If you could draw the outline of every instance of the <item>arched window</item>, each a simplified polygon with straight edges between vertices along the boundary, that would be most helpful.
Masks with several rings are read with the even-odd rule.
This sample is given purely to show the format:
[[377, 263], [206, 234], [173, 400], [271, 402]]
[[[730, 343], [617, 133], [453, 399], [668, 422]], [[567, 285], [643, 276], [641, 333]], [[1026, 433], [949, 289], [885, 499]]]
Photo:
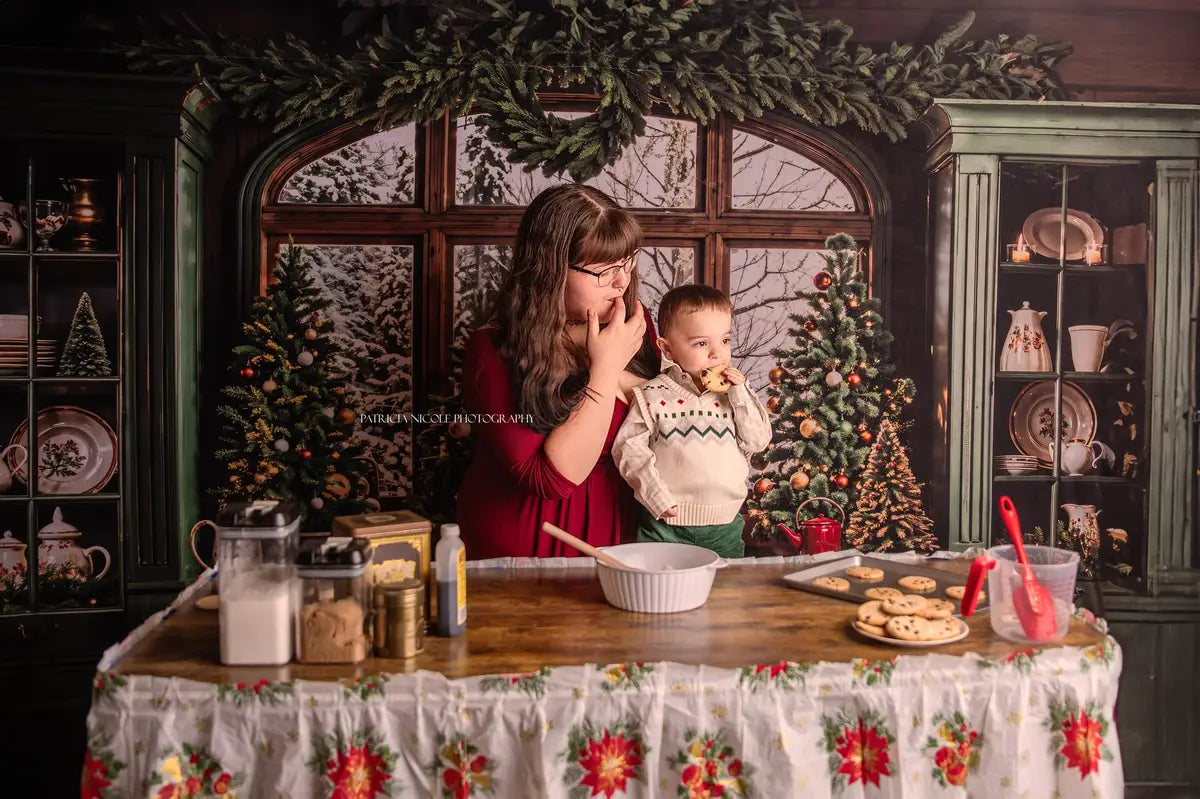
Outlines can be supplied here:
[[[559, 181], [509, 162], [471, 116], [379, 132], [343, 127], [305, 142], [281, 158], [262, 185], [260, 288], [265, 288], [270, 263], [289, 236], [311, 253], [318, 280], [334, 303], [331, 312], [349, 359], [344, 365], [358, 393], [352, 400], [361, 413], [400, 414], [424, 410], [436, 397], [456, 394], [462, 343], [481, 320], [485, 301], [501, 277], [523, 207], [542, 189]], [[843, 141], [806, 132], [781, 118], [746, 123], [720, 119], [708, 126], [665, 116], [652, 116], [635, 144], [601, 174], [588, 181], [634, 211], [647, 234], [639, 265], [643, 300], [654, 312], [663, 293], [673, 286], [699, 281], [727, 290], [734, 303], [734, 358], [755, 386], [762, 386], [773, 363], [771, 349], [790, 342], [788, 314], [796, 311], [794, 296], [824, 264], [819, 253], [828, 234], [847, 231], [863, 246], [866, 272], [872, 274], [873, 246], [882, 223], [878, 183], [870, 183], [861, 158]], [[404, 495], [411, 487], [413, 442], [407, 425], [365, 425], [359, 432], [380, 467], [382, 496]], [[547, 105], [564, 118], [586, 113], [587, 104], [562, 102]]]

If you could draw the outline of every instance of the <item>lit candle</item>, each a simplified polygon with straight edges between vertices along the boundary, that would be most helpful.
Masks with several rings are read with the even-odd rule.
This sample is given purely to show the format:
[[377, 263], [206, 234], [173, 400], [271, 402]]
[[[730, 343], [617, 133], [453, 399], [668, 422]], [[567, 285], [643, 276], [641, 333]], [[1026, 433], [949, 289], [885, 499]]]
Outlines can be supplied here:
[[1017, 244], [1010, 246], [1011, 251], [1010, 256], [1011, 262], [1016, 263], [1028, 263], [1030, 260], [1030, 253], [1024, 241], [1023, 235], [1019, 235]]
[[1091, 242], [1086, 245], [1085, 256], [1085, 263], [1090, 265], [1099, 264], [1102, 262], [1102, 253], [1099, 246]]

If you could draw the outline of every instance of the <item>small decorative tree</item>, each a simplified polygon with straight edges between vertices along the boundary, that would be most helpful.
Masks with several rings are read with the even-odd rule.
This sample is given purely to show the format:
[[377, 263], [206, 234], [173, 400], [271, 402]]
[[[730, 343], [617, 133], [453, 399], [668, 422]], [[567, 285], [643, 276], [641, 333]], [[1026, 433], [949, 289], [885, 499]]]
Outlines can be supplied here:
[[59, 364], [58, 376], [95, 377], [108, 376], [112, 374], [111, 364], [89, 294], [84, 291], [79, 300]]
[[882, 390], [892, 369], [887, 350], [892, 336], [883, 326], [879, 300], [869, 297], [867, 284], [858, 266], [860, 252], [853, 238], [843, 233], [827, 238], [826, 269], [814, 276], [815, 291], [800, 292], [796, 298], [813, 308], [807, 315], [792, 314], [794, 347], [774, 351], [779, 365], [769, 373], [767, 409], [772, 415], [773, 439], [769, 449], [753, 457], [750, 463], [763, 472], [751, 491], [748, 514], [759, 537], [772, 537], [777, 524], [791, 525], [801, 503], [812, 497], [829, 497], [848, 511], [854, 507], [854, 482], [870, 450], [871, 430], [885, 402]]
[[898, 414], [901, 408], [912, 401], [912, 380], [902, 379], [896, 382], [896, 388], [885, 393], [889, 402], [875, 438], [868, 460], [857, 485], [857, 503], [850, 517], [845, 534], [846, 544], [863, 551], [890, 551], [906, 549], [925, 552], [937, 549], [937, 540], [931, 519], [924, 514], [920, 487], [912, 472], [907, 451], [899, 436]]
[[247, 342], [235, 348], [235, 358], [243, 384], [227, 386], [221, 391], [228, 401], [216, 410], [224, 422], [216, 454], [227, 476], [214, 492], [220, 501], [264, 499], [296, 499], [305, 513], [304, 530], [329, 531], [332, 516], [364, 512], [369, 485], [365, 476], [370, 462], [362, 458], [361, 446], [352, 439], [357, 414], [345, 404], [346, 380], [327, 368], [337, 354], [333, 339], [334, 323], [321, 313], [329, 304], [312, 280], [301, 249], [290, 245], [281, 256], [269, 295], [255, 299], [249, 321], [243, 325]]

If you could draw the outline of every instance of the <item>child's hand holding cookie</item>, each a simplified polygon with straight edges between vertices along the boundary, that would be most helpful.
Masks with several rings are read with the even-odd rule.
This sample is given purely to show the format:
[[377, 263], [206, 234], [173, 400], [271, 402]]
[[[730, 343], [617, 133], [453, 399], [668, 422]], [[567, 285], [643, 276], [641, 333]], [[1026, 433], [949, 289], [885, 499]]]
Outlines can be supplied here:
[[731, 366], [727, 366], [723, 373], [726, 379], [733, 385], [740, 385], [745, 383], [746, 379], [743, 373]]

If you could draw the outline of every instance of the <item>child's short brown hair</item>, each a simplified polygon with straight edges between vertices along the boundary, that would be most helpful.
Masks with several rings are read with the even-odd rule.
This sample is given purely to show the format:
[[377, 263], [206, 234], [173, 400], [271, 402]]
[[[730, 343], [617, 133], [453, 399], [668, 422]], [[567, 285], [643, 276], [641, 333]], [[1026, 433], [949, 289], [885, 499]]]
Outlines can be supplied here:
[[672, 325], [684, 314], [711, 309], [732, 312], [731, 300], [721, 291], [711, 286], [699, 284], [690, 284], [671, 289], [661, 299], [658, 311], [658, 334], [665, 337]]

